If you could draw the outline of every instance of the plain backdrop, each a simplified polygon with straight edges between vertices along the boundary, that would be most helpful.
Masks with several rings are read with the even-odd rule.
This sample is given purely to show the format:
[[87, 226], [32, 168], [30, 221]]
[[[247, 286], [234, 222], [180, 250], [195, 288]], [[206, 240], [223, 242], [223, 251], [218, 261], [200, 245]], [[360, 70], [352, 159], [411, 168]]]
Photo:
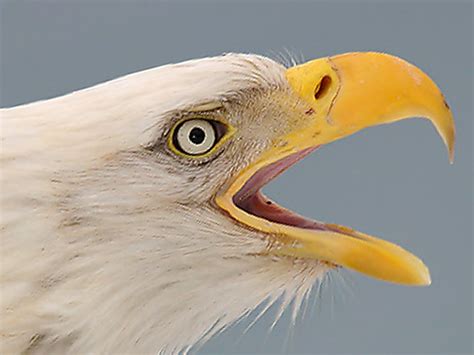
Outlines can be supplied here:
[[292, 327], [287, 313], [273, 330], [268, 330], [276, 314], [272, 310], [244, 334], [251, 317], [234, 326], [205, 345], [199, 353], [344, 353], [359, 354], [430, 353], [451, 354], [472, 352], [472, 282], [473, 252], [472, 248], [473, 162], [472, 142], [473, 16], [472, 2], [382, 1], [251, 2], [65, 1], [21, 1], [1, 2], [1, 106], [6, 107], [56, 96], [143, 69], [192, 58], [216, 55], [226, 52], [253, 52], [277, 58], [292, 53], [301, 61], [343, 52], [372, 50], [392, 53], [411, 61], [431, 75], [444, 92], [455, 116], [458, 131], [455, 164], [450, 166], [443, 144], [427, 121], [416, 119], [370, 129], [325, 147], [290, 170], [266, 187], [265, 192], [280, 203], [307, 216], [330, 222], [345, 224], [402, 245], [422, 258], [431, 269], [433, 284], [428, 288], [405, 287], [384, 283], [347, 271], [332, 277], [317, 299], [311, 299], [304, 317]]

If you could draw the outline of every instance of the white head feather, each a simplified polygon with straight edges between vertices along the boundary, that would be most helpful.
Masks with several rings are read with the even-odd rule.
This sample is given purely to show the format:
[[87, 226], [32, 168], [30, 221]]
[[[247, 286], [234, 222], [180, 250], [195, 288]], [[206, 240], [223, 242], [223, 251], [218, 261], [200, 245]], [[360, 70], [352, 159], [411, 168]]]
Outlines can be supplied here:
[[260, 56], [230, 54], [151, 69], [58, 98], [1, 110], [2, 139], [0, 312], [1, 353], [175, 353], [199, 344], [250, 312], [263, 302], [270, 304], [282, 296], [285, 308], [296, 295], [296, 308], [326, 268], [316, 263], [298, 262], [251, 255], [264, 249], [267, 242], [263, 236], [237, 225], [207, 204], [209, 185], [220, 171], [208, 171], [201, 181], [166, 155], [148, 149], [166, 129], [169, 118], [175, 113], [203, 103], [228, 100], [246, 91], [285, 88], [284, 67]]

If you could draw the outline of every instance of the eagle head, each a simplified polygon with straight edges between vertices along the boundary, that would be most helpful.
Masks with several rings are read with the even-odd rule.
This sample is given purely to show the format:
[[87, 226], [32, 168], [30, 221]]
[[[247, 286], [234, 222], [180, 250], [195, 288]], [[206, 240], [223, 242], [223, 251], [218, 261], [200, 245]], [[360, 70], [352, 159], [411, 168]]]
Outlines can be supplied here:
[[429, 285], [429, 271], [420, 259], [397, 245], [346, 227], [310, 220], [280, 206], [262, 193], [261, 188], [280, 173], [322, 145], [341, 139], [367, 127], [417, 116], [428, 118], [442, 137], [452, 159], [455, 132], [452, 115], [439, 89], [423, 71], [401, 59], [382, 53], [349, 53], [316, 60], [288, 68], [260, 55], [229, 54], [150, 69], [57, 98], [2, 110], [2, 148], [1, 325], [3, 353], [176, 353], [200, 344], [263, 304], [263, 310], [281, 299], [280, 313], [293, 301], [295, 314], [314, 284], [329, 271], [342, 266], [378, 279], [408, 285]]

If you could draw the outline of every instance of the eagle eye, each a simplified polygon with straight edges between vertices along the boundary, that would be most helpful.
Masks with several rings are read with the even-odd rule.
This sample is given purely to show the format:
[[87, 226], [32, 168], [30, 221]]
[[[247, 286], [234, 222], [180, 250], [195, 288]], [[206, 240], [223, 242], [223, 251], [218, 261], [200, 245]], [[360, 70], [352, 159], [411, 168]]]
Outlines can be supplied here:
[[214, 120], [198, 118], [194, 118], [179, 123], [172, 129], [170, 144], [172, 150], [188, 156], [197, 157], [205, 156], [206, 155], [213, 151], [227, 131], [227, 126], [218, 121]]

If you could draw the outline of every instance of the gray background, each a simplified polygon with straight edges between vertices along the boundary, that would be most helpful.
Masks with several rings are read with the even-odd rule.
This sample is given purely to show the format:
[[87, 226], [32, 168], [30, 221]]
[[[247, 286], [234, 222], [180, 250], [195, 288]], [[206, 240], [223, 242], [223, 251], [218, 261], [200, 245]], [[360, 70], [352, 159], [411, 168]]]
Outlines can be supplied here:
[[287, 313], [273, 331], [268, 330], [275, 314], [271, 312], [246, 333], [242, 333], [249, 320], [245, 320], [203, 346], [202, 352], [277, 353], [472, 353], [472, 347], [472, 112], [472, 3], [468, 2], [318, 2], [263, 2], [219, 3], [215, 2], [171, 3], [147, 2], [32, 2], [2, 2], [1, 42], [1, 107], [52, 97], [139, 70], [191, 58], [215, 55], [229, 51], [258, 53], [271, 56], [286, 49], [307, 59], [356, 50], [373, 50], [390, 52], [417, 64], [433, 77], [445, 93], [456, 118], [458, 135], [455, 165], [449, 165], [443, 145], [427, 121], [412, 120], [368, 130], [323, 148], [269, 185], [265, 191], [282, 204], [303, 214], [321, 220], [345, 224], [398, 243], [422, 257], [432, 272], [433, 284], [426, 288], [410, 288], [383, 283], [349, 272], [344, 272], [344, 280], [334, 276], [314, 307], [312, 299], [305, 317], [292, 327]]

